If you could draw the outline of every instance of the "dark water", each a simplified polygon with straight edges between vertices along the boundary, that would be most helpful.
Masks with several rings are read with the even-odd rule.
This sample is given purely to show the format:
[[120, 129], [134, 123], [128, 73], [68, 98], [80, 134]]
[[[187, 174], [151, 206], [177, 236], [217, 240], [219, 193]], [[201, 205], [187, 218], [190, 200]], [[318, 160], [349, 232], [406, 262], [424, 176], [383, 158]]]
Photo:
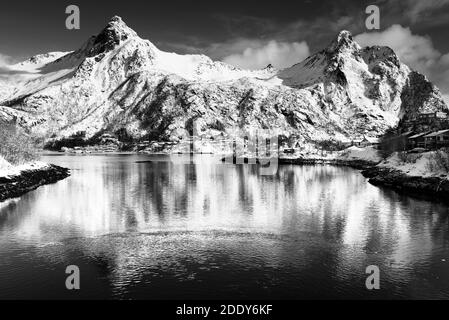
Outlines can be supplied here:
[[[372, 186], [355, 169], [327, 166], [281, 166], [276, 176], [261, 176], [256, 165], [225, 165], [208, 156], [197, 156], [193, 164], [170, 160], [166, 157], [126, 155], [92, 156], [47, 155], [43, 160], [71, 168], [73, 176], [56, 184], [43, 187], [16, 200], [0, 204], [0, 298], [121, 298], [125, 299], [204, 298], [286, 298], [293, 299], [316, 298], [418, 298], [449, 299], [449, 217], [447, 205], [414, 199]], [[65, 267], [76, 264], [81, 269], [81, 291], [68, 291], [65, 287]], [[381, 291], [368, 291], [365, 286], [365, 268], [370, 265], [378, 265], [381, 271]]]

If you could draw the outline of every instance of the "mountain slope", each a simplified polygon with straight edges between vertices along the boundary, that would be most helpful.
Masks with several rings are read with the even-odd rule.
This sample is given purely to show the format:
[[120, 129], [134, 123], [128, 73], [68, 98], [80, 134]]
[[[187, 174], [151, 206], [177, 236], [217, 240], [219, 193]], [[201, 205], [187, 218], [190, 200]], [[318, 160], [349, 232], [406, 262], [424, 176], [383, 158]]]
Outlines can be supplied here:
[[136, 139], [169, 140], [175, 141], [187, 135], [193, 121], [198, 123], [203, 133], [218, 132], [232, 136], [237, 128], [249, 129], [254, 128], [277, 129], [286, 135], [295, 135], [303, 145], [319, 140], [350, 138], [361, 134], [378, 135], [397, 123], [403, 115], [447, 109], [438, 90], [423, 76], [403, 65], [391, 49], [383, 47], [360, 48], [345, 30], [325, 49], [293, 67], [278, 71], [272, 68], [255, 71], [242, 70], [220, 62], [215, 62], [203, 55], [179, 55], [161, 51], [150, 42], [142, 39], [118, 17], [114, 17], [98, 35], [90, 38], [80, 49], [69, 53], [51, 54], [35, 61], [41, 61], [28, 81], [17, 83], [13, 94], [0, 97], [0, 118], [16, 122], [35, 134], [47, 138], [60, 139], [81, 132], [88, 138], [107, 132], [123, 135]]

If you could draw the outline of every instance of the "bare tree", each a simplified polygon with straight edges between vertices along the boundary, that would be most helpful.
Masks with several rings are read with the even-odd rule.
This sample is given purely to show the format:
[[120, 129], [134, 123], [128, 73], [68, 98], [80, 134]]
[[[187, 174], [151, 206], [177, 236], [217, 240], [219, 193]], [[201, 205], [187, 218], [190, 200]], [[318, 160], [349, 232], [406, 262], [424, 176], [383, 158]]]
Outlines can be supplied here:
[[35, 145], [33, 141], [24, 131], [20, 129], [16, 126], [12, 124], [0, 124], [0, 155], [7, 161], [12, 164], [22, 164], [27, 162], [32, 161], [37, 159], [37, 151]]

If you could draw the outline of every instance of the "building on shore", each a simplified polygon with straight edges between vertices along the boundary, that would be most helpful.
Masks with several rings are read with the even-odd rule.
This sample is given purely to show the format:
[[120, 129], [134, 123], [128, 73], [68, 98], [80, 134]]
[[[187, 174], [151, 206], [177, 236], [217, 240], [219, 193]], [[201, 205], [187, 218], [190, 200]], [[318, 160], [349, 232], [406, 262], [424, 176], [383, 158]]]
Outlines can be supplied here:
[[419, 128], [422, 130], [430, 130], [433, 128], [439, 128], [443, 129], [449, 126], [449, 113], [440, 111], [439, 112], [423, 113], [409, 118], [407, 117], [403, 120], [402, 126], [406, 128], [415, 128], [413, 129]]
[[424, 140], [425, 148], [434, 149], [449, 146], [449, 129], [445, 129], [447, 130], [442, 130], [434, 132], [428, 134], [423, 136]]
[[377, 148], [378, 147], [380, 143], [380, 139], [375, 137], [371, 137], [363, 136], [364, 137], [357, 138], [352, 141], [352, 145], [357, 147], [364, 148], [370, 146]]
[[424, 133], [419, 133], [408, 137], [408, 144], [410, 149], [417, 148], [425, 148], [425, 140], [424, 136], [425, 136], [430, 133], [428, 132], [422, 132]]

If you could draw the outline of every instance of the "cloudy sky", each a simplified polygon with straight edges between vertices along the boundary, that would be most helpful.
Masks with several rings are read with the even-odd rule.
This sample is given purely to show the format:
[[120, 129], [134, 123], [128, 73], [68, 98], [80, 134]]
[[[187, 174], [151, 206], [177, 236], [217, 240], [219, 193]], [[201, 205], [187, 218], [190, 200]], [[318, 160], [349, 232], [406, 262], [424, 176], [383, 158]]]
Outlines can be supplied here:
[[[149, 39], [161, 49], [181, 53], [204, 53], [217, 60], [221, 60], [245, 68], [261, 68], [270, 63], [279, 68], [289, 66], [302, 60], [310, 54], [323, 48], [343, 29], [351, 31], [361, 45], [388, 45], [396, 51], [403, 62], [423, 73], [436, 83], [449, 102], [449, 0], [401, 0], [397, 1], [376, 0], [370, 1], [306, 0], [284, 1], [280, 0], [267, 2], [251, 0], [164, 1], [156, 0], [87, 1], [43, 0], [37, 2], [16, 0], [2, 3], [0, 9], [0, 74], [6, 70], [8, 65], [35, 54], [52, 51], [66, 51], [76, 49], [90, 36], [99, 32], [113, 15], [119, 15], [143, 38]], [[81, 12], [81, 29], [75, 31], [65, 29], [65, 8], [71, 4], [79, 5]], [[365, 9], [370, 3], [380, 7], [381, 29], [375, 32], [367, 30], [365, 26]]]

